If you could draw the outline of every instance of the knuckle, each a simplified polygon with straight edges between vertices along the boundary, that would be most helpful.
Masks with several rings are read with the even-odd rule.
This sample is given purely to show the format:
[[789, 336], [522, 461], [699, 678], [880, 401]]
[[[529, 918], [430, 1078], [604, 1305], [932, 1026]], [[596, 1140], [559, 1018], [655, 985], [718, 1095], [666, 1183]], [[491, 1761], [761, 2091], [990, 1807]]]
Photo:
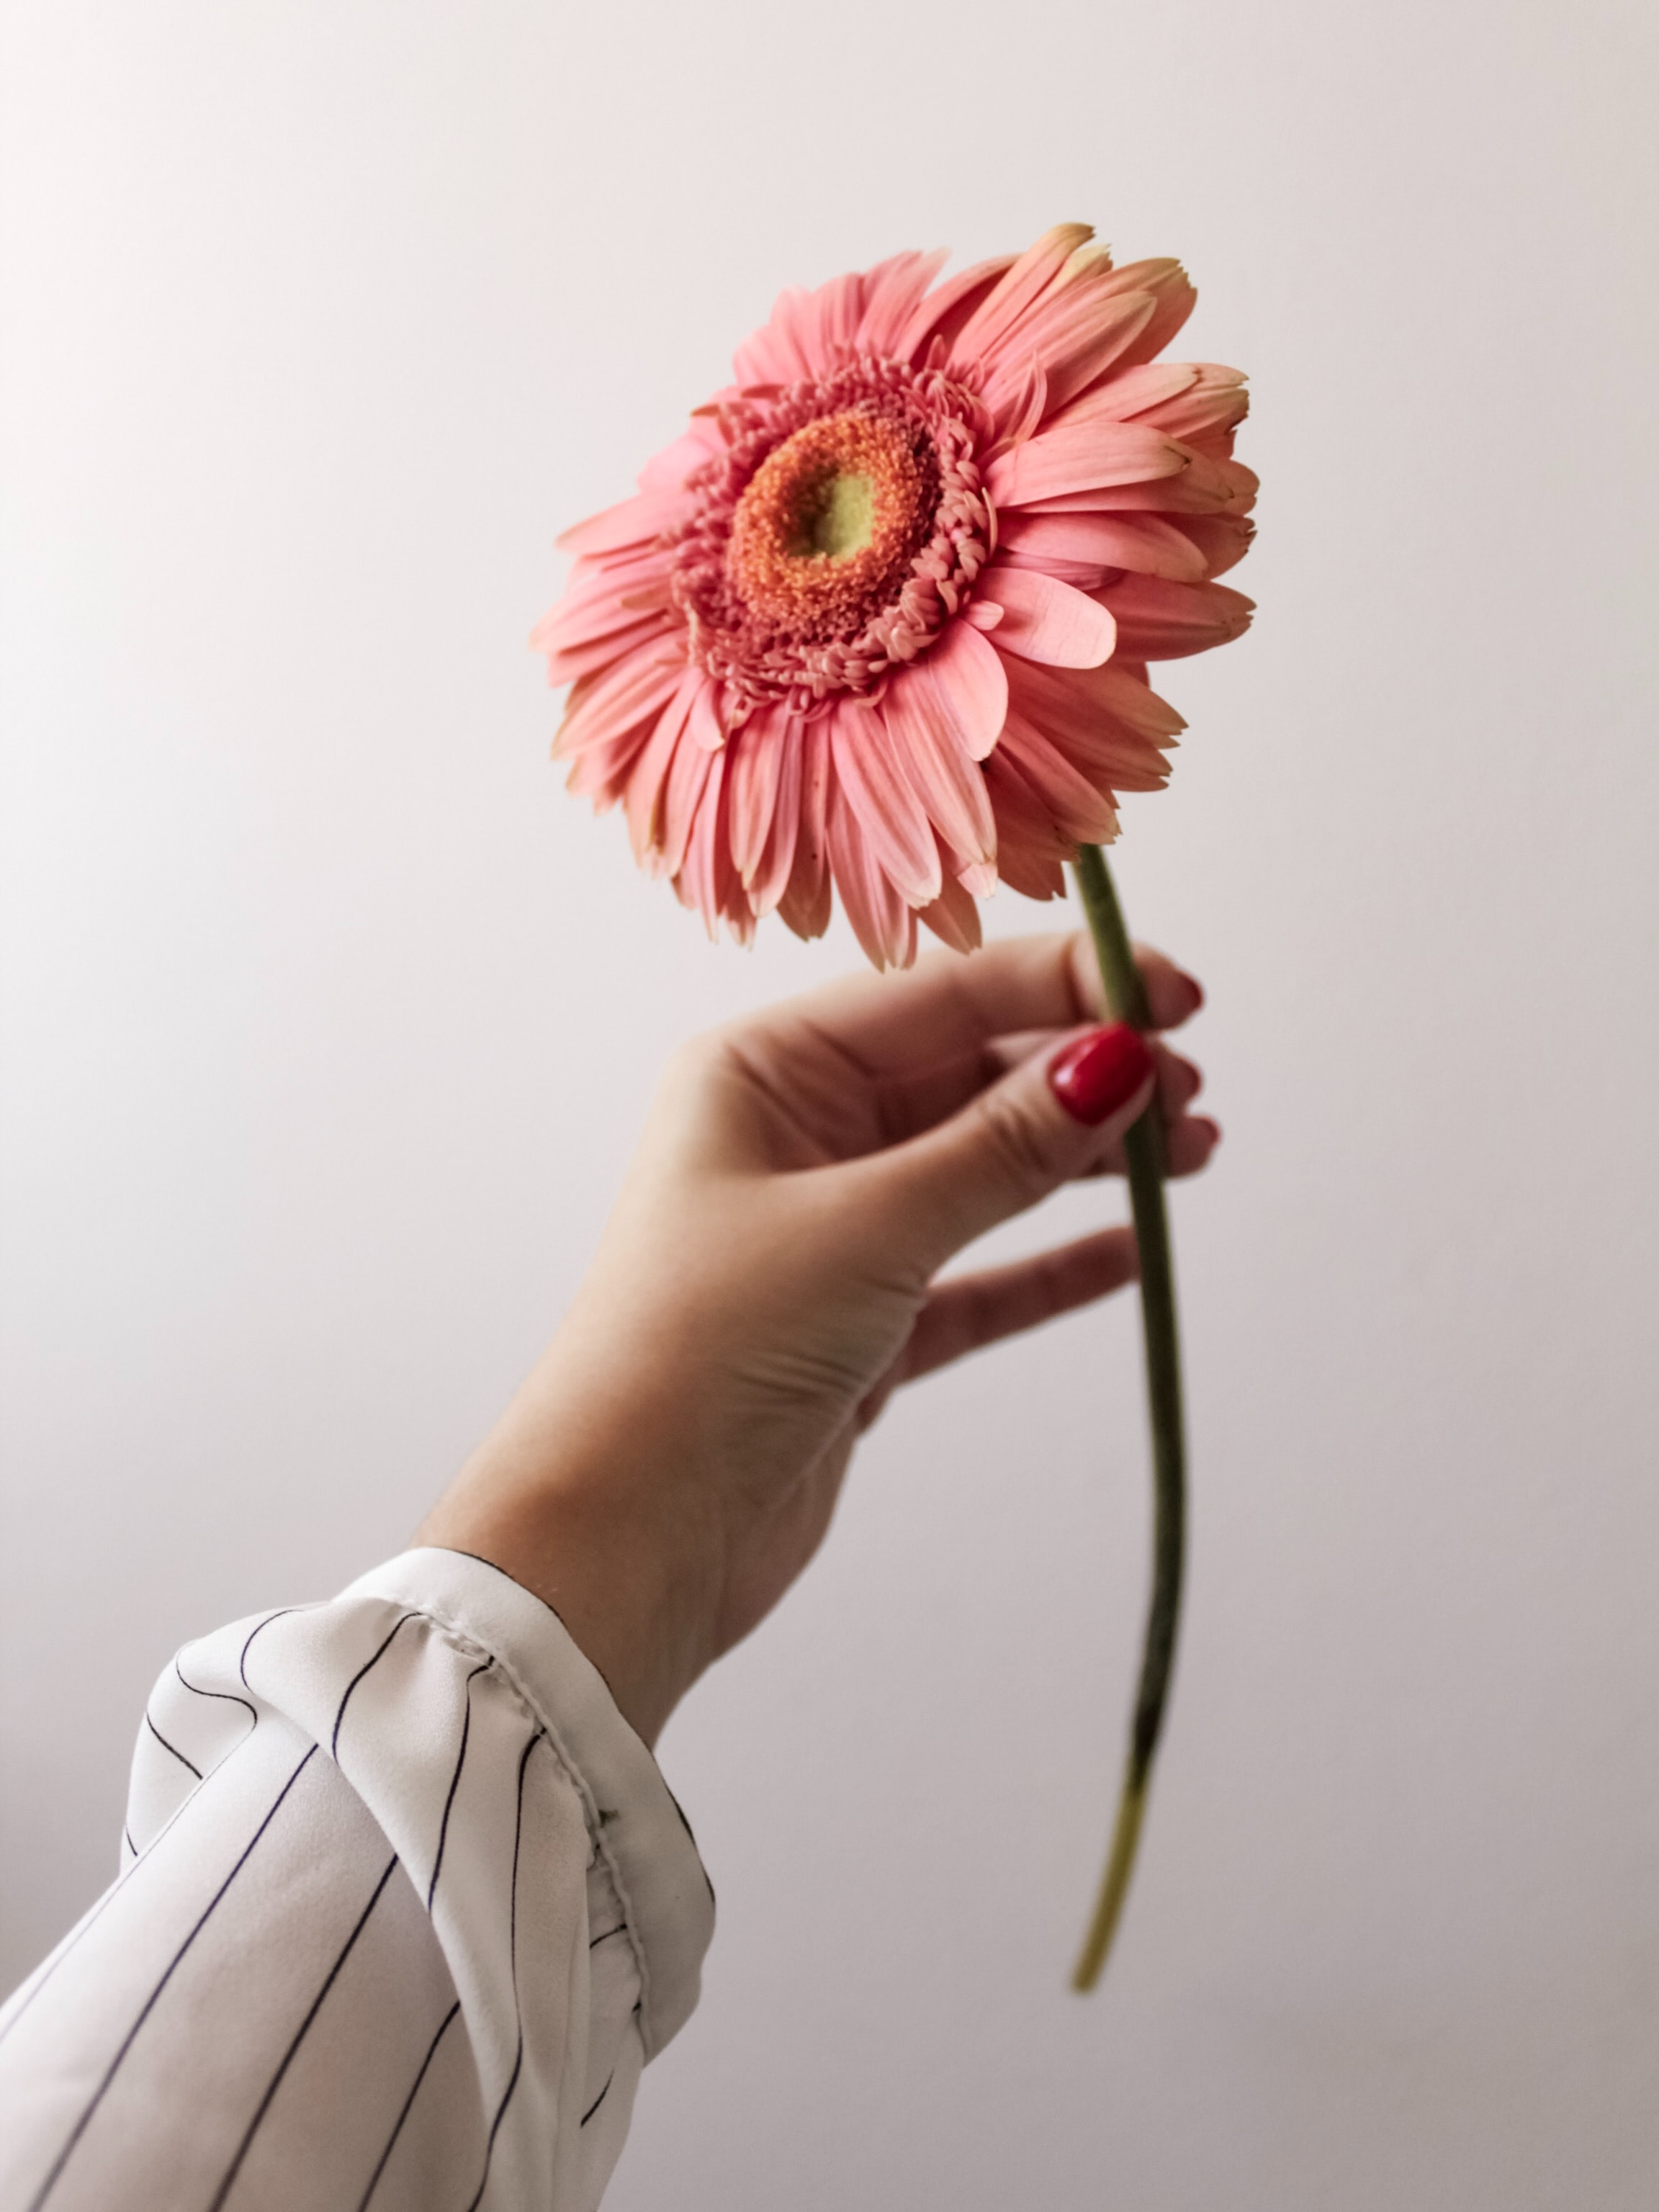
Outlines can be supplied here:
[[1045, 1194], [1054, 1179], [1054, 1172], [1043, 1137], [1030, 1115], [1000, 1090], [992, 1090], [980, 1099], [977, 1109], [988, 1142], [987, 1148], [995, 1172], [1016, 1197], [1028, 1202]]

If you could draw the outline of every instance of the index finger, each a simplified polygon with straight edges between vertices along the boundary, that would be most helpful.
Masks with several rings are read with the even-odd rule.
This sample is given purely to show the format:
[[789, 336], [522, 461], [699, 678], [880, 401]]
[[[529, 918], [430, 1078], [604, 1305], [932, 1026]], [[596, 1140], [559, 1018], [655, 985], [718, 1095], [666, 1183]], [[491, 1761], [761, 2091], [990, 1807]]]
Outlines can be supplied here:
[[[831, 1040], [872, 1077], [932, 1066], [977, 1053], [989, 1039], [1022, 1031], [1059, 1030], [1106, 1018], [1107, 1010], [1091, 942], [1085, 933], [1072, 931], [1000, 939], [972, 954], [935, 952], [900, 975], [850, 976], [784, 1003], [758, 1018], [774, 1034], [799, 1024]], [[1155, 1029], [1172, 1028], [1187, 1019], [1203, 1001], [1199, 986], [1160, 953], [1137, 946], [1136, 959], [1146, 987]]]

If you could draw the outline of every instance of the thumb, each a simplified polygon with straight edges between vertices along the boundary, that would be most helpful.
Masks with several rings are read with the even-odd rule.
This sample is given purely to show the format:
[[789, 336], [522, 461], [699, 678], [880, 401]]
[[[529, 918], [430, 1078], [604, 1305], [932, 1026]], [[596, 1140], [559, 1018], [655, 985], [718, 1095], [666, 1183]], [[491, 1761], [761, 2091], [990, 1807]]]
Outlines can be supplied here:
[[929, 1271], [967, 1243], [1095, 1166], [1151, 1103], [1156, 1068], [1147, 1042], [1134, 1029], [1116, 1023], [1085, 1031], [1046, 1059], [1035, 1055], [988, 1087], [949, 1121], [876, 1157], [887, 1203], [920, 1241]]

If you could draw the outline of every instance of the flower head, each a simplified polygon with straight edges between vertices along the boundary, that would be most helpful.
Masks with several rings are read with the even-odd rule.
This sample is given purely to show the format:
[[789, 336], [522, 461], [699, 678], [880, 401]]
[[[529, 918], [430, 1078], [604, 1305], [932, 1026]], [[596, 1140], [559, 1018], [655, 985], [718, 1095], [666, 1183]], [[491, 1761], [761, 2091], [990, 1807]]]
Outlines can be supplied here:
[[945, 256], [907, 253], [810, 292], [789, 290], [735, 357], [734, 379], [641, 474], [639, 494], [565, 533], [575, 559], [565, 596], [534, 632], [554, 683], [573, 687], [554, 751], [571, 763], [570, 789], [625, 810], [636, 860], [741, 939], [774, 908], [803, 937], [823, 933], [836, 889], [862, 945], [878, 966], [909, 963], [919, 919], [954, 947], [979, 942], [976, 901], [1000, 880], [1040, 899], [1063, 892], [1060, 864], [1079, 845], [1115, 836], [1117, 793], [1161, 787], [1182, 719], [1148, 687], [1146, 665], [1227, 641], [1247, 626], [1252, 604], [1215, 580], [1248, 549], [1255, 477], [1231, 457], [1247, 400], [1237, 371], [1154, 359], [1189, 315], [1195, 295], [1178, 263], [1158, 259], [1117, 268], [1076, 224], [934, 287]]

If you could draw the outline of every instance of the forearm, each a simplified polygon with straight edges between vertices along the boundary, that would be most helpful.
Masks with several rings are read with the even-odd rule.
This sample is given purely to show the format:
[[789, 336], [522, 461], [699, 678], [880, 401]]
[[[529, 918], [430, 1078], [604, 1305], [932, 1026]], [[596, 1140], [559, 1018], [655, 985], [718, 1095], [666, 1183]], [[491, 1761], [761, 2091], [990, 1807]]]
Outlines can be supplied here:
[[349, 2208], [465, 2204], [489, 2179], [491, 2200], [591, 2207], [620, 2148], [639, 2068], [691, 2009], [710, 1914], [706, 1884], [671, 1797], [590, 1666], [537, 1601], [487, 1566], [438, 1551], [409, 1553], [330, 1603], [262, 1617], [188, 1648], [158, 1686], [139, 1746], [121, 1880], [0, 2015], [0, 2204], [119, 2212], [191, 2203]]

